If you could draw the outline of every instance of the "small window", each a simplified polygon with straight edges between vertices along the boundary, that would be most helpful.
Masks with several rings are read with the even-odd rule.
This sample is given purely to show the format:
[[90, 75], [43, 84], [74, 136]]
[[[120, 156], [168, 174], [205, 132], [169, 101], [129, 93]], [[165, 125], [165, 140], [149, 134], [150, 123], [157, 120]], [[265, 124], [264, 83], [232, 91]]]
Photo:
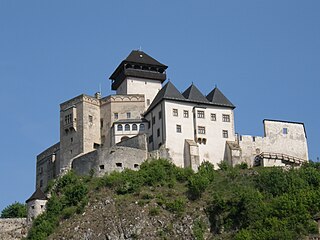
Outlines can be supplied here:
[[225, 122], [230, 122], [230, 115], [226, 114], [223, 114], [222, 117], [222, 121]]
[[223, 138], [228, 138], [228, 130], [223, 130], [222, 134], [223, 132]]
[[72, 114], [69, 114], [65, 116], [65, 125], [72, 123]]
[[202, 139], [202, 144], [206, 145], [207, 141], [207, 139], [205, 138]]
[[145, 125], [144, 124], [140, 124], [139, 129], [140, 127], [140, 131], [144, 131], [145, 129]]
[[203, 139], [199, 138], [197, 139], [197, 143], [201, 144], [202, 140]]
[[176, 125], [176, 131], [177, 133], [181, 133], [182, 131], [181, 125]]
[[283, 128], [283, 134], [286, 134], [284, 135], [288, 134], [288, 129], [287, 128]]
[[90, 123], [94, 122], [93, 121], [93, 117], [94, 116], [90, 115], [88, 116], [89, 122]]
[[125, 131], [130, 131], [130, 125], [129, 124], [125, 124]]
[[100, 119], [100, 127], [102, 130], [103, 126], [103, 119]]
[[44, 207], [44, 205], [40, 205], [41, 209], [45, 208]]
[[157, 131], [157, 137], [160, 137], [160, 128], [158, 128]]
[[134, 168], [137, 169], [139, 168], [139, 164], [134, 164]]
[[70, 141], [71, 142], [73, 142], [73, 138], [71, 136]]
[[35, 207], [33, 204], [31, 208], [34, 209]]
[[40, 189], [43, 185], [43, 180], [40, 180]]
[[253, 142], [255, 142], [256, 141], [256, 137], [254, 135], [252, 138]]
[[132, 130], [135, 131], [137, 131], [137, 124], [133, 124], [132, 126]]
[[200, 110], [198, 110], [197, 113], [197, 117], [200, 118], [205, 118], [205, 114], [204, 111]]
[[120, 123], [118, 126], [117, 124], [117, 131], [123, 131], [123, 127]]
[[100, 145], [101, 144], [95, 143], [94, 142], [93, 147], [94, 149], [98, 149]]
[[128, 112], [127, 112], [126, 116], [127, 114], [127, 119], [130, 119], [131, 118], [131, 114], [132, 113]]
[[178, 116], [178, 109], [173, 109], [173, 116]]
[[162, 117], [162, 112], [160, 110], [158, 114], [159, 118], [160, 120]]
[[153, 135], [149, 136], [148, 142], [151, 143], [153, 142], [153, 136], [151, 136]]
[[184, 110], [183, 113], [184, 118], [189, 118], [189, 111], [188, 110]]
[[211, 114], [211, 121], [216, 121], [216, 114], [212, 113]]
[[152, 125], [154, 125], [156, 120], [154, 115], [152, 118]]
[[121, 167], [122, 169], [122, 163], [116, 163], [117, 168], [118, 167]]
[[105, 168], [105, 166], [103, 165], [101, 165], [99, 166], [100, 170], [104, 170]]
[[198, 126], [198, 134], [205, 134], [206, 132], [205, 127], [203, 126]]
[[119, 115], [118, 117], [118, 113], [114, 113], [114, 119], [118, 119]]
[[151, 105], [150, 104], [150, 99], [147, 99], [147, 106]]

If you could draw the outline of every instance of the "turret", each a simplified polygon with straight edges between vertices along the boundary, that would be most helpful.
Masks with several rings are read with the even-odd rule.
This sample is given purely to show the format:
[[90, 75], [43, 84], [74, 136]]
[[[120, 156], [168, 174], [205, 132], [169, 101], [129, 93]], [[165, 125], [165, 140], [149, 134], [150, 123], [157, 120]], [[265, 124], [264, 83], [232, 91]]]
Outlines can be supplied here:
[[26, 200], [27, 208], [27, 220], [29, 223], [33, 221], [36, 217], [44, 212], [46, 208], [46, 204], [48, 199], [46, 195], [44, 194], [40, 188], [37, 188], [36, 190], [28, 200]]
[[110, 77], [110, 80], [112, 80], [112, 90], [116, 90], [116, 94], [124, 95], [133, 94], [145, 94], [145, 109], [149, 106], [158, 92], [162, 88], [162, 84], [166, 79], [166, 72], [167, 66], [159, 62], [153, 58], [142, 51], [134, 50], [129, 55], [125, 60], [123, 60]]

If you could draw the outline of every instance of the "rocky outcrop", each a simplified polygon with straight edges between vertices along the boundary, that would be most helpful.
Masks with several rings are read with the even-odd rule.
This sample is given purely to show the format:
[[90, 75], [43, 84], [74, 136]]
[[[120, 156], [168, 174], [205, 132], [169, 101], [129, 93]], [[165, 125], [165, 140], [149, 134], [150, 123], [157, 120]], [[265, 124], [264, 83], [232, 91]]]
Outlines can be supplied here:
[[0, 239], [3, 240], [17, 240], [26, 237], [28, 229], [27, 220], [26, 218], [6, 218], [4, 219], [0, 219]]
[[[59, 228], [49, 239], [75, 239], [113, 240], [136, 239], [196, 239], [194, 235], [194, 225], [195, 221], [203, 221], [205, 226], [210, 226], [202, 208], [191, 206], [186, 207], [186, 212], [178, 215], [168, 211], [158, 205], [155, 199], [147, 200], [142, 201], [132, 196], [112, 196], [112, 194], [102, 194], [100, 197], [89, 203], [84, 213], [61, 223]], [[210, 234], [207, 227], [203, 234], [204, 236]]]

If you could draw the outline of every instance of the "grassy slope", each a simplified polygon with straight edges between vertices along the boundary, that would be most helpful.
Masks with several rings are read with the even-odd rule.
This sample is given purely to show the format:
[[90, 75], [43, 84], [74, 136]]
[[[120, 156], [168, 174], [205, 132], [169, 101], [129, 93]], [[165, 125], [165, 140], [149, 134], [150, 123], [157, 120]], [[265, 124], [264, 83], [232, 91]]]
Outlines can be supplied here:
[[312, 217], [320, 211], [320, 173], [318, 164], [310, 164], [298, 170], [284, 171], [278, 168], [258, 169], [242, 169], [246, 166], [231, 168], [225, 164], [221, 164], [221, 170], [214, 170], [211, 164], [206, 163], [201, 166], [198, 173], [194, 173], [189, 169], [181, 169], [176, 167], [164, 160], [155, 160], [144, 163], [138, 172], [127, 170], [122, 173], [113, 173], [102, 178], [79, 177], [70, 172], [58, 181], [56, 190], [52, 191], [53, 195], [48, 204], [48, 211], [36, 220], [29, 234], [28, 239], [46, 239], [48, 235], [52, 234], [51, 239], [58, 239], [64, 237], [68, 239], [76, 239], [88, 237], [92, 239], [113, 239], [122, 236], [133, 239], [265, 239], [297, 239], [316, 231], [316, 226]]

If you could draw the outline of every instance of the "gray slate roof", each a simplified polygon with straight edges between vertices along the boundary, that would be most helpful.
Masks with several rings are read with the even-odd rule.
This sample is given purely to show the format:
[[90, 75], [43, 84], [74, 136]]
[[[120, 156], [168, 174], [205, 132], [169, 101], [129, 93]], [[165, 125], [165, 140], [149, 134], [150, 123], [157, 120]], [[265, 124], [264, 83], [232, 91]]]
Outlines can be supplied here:
[[158, 93], [149, 107], [145, 113], [145, 115], [147, 114], [163, 100], [165, 99], [178, 101], [189, 102], [207, 105], [210, 105], [226, 107], [235, 108], [235, 107], [222, 93], [218, 88], [213, 89], [205, 98], [204, 96], [194, 84], [193, 84], [181, 94], [175, 86], [169, 81]]
[[168, 83], [163, 86], [154, 99], [146, 112], [146, 113], [150, 111], [164, 99], [167, 99], [185, 101], [185, 99], [184, 97], [173, 84], [169, 81]]
[[139, 50], [133, 50], [124, 61], [124, 62], [137, 63], [141, 63], [146, 65], [159, 66], [167, 68], [167, 66], [161, 63], [144, 52]]
[[190, 87], [185, 90], [182, 94], [185, 98], [196, 102], [201, 102], [208, 103], [208, 101], [205, 96], [201, 93], [199, 89], [192, 83]]
[[207, 100], [216, 105], [229, 107], [234, 108], [236, 107], [224, 96], [224, 94], [216, 87], [206, 96]]
[[33, 200], [48, 200], [47, 196], [44, 194], [40, 188], [37, 188], [36, 190], [29, 199], [26, 200], [26, 204], [27, 203]]

